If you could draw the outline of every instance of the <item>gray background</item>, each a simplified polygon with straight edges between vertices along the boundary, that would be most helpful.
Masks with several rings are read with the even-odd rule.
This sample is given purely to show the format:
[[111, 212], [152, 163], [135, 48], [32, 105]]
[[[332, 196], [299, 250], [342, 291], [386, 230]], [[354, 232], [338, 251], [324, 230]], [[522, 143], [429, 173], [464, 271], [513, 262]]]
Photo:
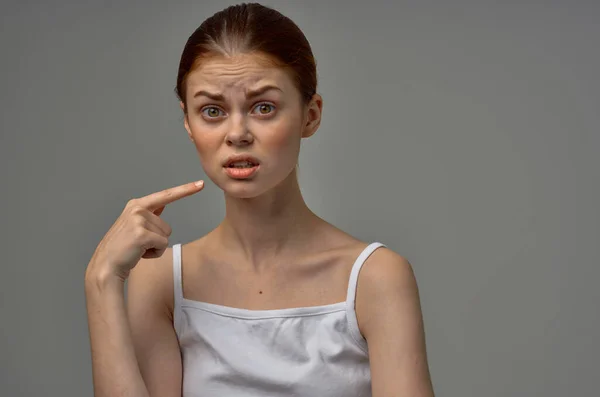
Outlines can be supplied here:
[[[363, 240], [382, 242], [412, 261], [420, 286], [432, 378], [438, 396], [553, 396], [598, 395], [600, 236], [600, 163], [599, 4], [595, 2], [530, 2], [444, 1], [401, 2], [266, 2], [298, 22], [314, 48], [324, 103], [323, 123], [316, 135], [302, 142], [299, 179], [307, 203], [318, 215]], [[1, 233], [0, 392], [2, 396], [92, 396], [92, 381], [83, 284], [84, 271], [94, 249], [129, 199], [205, 177], [194, 147], [187, 137], [173, 90], [179, 58], [185, 41], [202, 20], [231, 3], [224, 1], [166, 2], [66, 1], [2, 3], [0, 15]], [[222, 192], [209, 179], [204, 191], [170, 206], [163, 216], [174, 229], [170, 244], [196, 239], [217, 225], [224, 214]]]

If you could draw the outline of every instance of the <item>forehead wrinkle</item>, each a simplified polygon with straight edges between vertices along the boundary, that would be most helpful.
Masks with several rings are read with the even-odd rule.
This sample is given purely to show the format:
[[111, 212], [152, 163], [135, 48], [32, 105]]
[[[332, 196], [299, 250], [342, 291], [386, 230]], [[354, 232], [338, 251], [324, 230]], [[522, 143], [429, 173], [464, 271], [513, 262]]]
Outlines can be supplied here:
[[200, 71], [199, 75], [204, 77], [203, 80], [216, 81], [225, 80], [226, 84], [234, 84], [240, 81], [251, 85], [257, 83], [261, 80], [274, 77], [273, 73], [267, 72], [265, 73], [264, 69], [258, 68], [254, 70], [248, 70], [248, 68], [239, 68], [235, 70], [218, 69], [213, 72], [208, 70]]
[[212, 75], [216, 77], [220, 77], [221, 76], [226, 77], [233, 76], [237, 76], [245, 74], [255, 75], [259, 74], [264, 73], [264, 68], [250, 68], [246, 67], [228, 68], [224, 68], [214, 67], [213, 70], [207, 68], [199, 72], [205, 74]]
[[275, 80], [262, 77], [254, 77], [256, 78], [228, 79], [228, 81], [216, 82], [213, 80], [204, 80], [204, 82], [197, 85], [198, 88], [201, 87], [212, 93], [219, 94], [225, 94], [226, 91], [232, 90], [242, 92], [245, 94], [249, 91], [254, 91], [265, 86], [270, 85], [278, 87], [283, 91], [283, 88]]
[[225, 95], [227, 91], [233, 90], [244, 94], [248, 91], [252, 91], [267, 85], [273, 85], [279, 87], [282, 91], [286, 92], [289, 84], [286, 79], [285, 71], [277, 67], [272, 66], [256, 61], [251, 58], [226, 58], [222, 59], [213, 59], [208, 61], [191, 73], [189, 81], [192, 92], [196, 92], [201, 89], [208, 91], [212, 93]]
[[197, 92], [200, 88], [215, 94], [225, 94], [226, 91], [230, 91], [232, 90], [242, 92], [246, 94], [247, 91], [254, 91], [265, 86], [270, 85], [277, 87], [284, 92], [286, 91], [286, 84], [275, 76], [267, 76], [263, 75], [255, 76], [251, 75], [242, 77], [234, 76], [226, 76], [223, 78], [208, 76], [198, 75], [197, 78], [189, 82], [193, 92]]
[[198, 70], [198, 73], [212, 75], [216, 77], [224, 77], [237, 76], [242, 74], [259, 75], [272, 74], [276, 69], [271, 65], [264, 62], [261, 58], [250, 55], [239, 55], [241, 56], [229, 57], [224, 57], [214, 58], [203, 64]]

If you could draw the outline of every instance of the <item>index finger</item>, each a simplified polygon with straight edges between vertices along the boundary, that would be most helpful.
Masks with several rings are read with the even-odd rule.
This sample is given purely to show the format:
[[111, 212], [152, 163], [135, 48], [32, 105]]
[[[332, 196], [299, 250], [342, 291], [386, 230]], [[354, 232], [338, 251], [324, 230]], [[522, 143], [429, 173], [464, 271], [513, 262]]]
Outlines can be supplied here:
[[151, 194], [138, 199], [138, 204], [150, 211], [153, 211], [167, 205], [168, 204], [193, 194], [201, 190], [204, 185], [204, 181], [197, 181], [174, 187], [157, 192]]

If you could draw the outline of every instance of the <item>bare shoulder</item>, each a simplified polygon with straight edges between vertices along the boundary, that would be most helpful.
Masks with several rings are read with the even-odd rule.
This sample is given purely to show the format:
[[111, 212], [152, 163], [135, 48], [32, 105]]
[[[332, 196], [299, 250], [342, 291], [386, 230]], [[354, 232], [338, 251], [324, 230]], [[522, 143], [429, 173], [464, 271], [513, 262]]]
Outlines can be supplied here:
[[366, 260], [359, 274], [357, 283], [356, 310], [360, 330], [366, 337], [371, 324], [379, 322], [375, 317], [381, 315], [388, 315], [381, 311], [381, 307], [391, 307], [386, 303], [405, 301], [418, 301], [418, 290], [417, 283], [412, 266], [408, 259], [396, 252], [386, 247], [378, 247]]
[[416, 287], [416, 282], [412, 266], [408, 259], [387, 247], [378, 247], [366, 260], [360, 273], [359, 282], [359, 288], [363, 286], [363, 292], [369, 292], [369, 290], [375, 290], [380, 291], [383, 289], [412, 288]]
[[136, 295], [136, 299], [141, 298], [148, 304], [155, 305], [154, 309], [163, 310], [171, 318], [173, 313], [174, 299], [173, 258], [173, 247], [168, 247], [161, 257], [149, 259], [142, 258], [131, 272], [127, 282], [128, 288], [128, 297], [132, 294]]
[[172, 248], [167, 248], [161, 257], [150, 259], [141, 259], [131, 272], [128, 279], [127, 294], [127, 312], [135, 355], [139, 366], [140, 372], [150, 395], [165, 396], [181, 396], [182, 370], [181, 354], [175, 329], [173, 325], [173, 295]]
[[364, 264], [364, 268], [359, 275], [356, 305], [356, 314], [360, 330], [368, 345], [369, 359], [371, 370], [373, 395], [406, 395], [424, 397], [434, 397], [433, 388], [429, 371], [423, 317], [417, 284], [411, 263], [406, 258], [387, 248], [381, 247], [374, 251]]
[[[173, 246], [167, 248], [163, 254], [158, 258], [147, 259], [142, 258], [132, 270], [128, 279], [128, 297], [132, 293], [136, 295], [134, 299], [139, 300], [149, 306], [152, 305], [152, 309], [164, 310], [172, 321], [174, 306], [174, 285], [173, 262]], [[197, 249], [204, 244], [207, 236], [202, 236], [201, 238], [187, 243], [181, 243], [182, 251]]]

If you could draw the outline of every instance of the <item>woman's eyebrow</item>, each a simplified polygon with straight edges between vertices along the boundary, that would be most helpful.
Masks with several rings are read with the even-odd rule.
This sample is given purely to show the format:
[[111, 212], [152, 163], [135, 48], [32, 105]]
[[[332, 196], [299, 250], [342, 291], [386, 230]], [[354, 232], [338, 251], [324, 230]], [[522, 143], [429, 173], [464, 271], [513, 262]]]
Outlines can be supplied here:
[[194, 98], [201, 96], [205, 96], [215, 101], [224, 101], [224, 96], [221, 94], [210, 93], [210, 92], [203, 90], [199, 90], [201, 91], [196, 92], [193, 97]]
[[[246, 90], [246, 98], [252, 98], [258, 96], [266, 92], [271, 90], [275, 90], [283, 92], [279, 87], [272, 85], [267, 85], [254, 90]], [[208, 91], [204, 90], [200, 90], [194, 94], [193, 98], [200, 96], [205, 96], [215, 101], [225, 101], [224, 95], [217, 93], [212, 93]]]
[[283, 92], [279, 87], [272, 85], [266, 85], [262, 87], [255, 90], [247, 90], [246, 93], [246, 97], [248, 98], [252, 98], [260, 95], [270, 90], [276, 90], [282, 92]]

